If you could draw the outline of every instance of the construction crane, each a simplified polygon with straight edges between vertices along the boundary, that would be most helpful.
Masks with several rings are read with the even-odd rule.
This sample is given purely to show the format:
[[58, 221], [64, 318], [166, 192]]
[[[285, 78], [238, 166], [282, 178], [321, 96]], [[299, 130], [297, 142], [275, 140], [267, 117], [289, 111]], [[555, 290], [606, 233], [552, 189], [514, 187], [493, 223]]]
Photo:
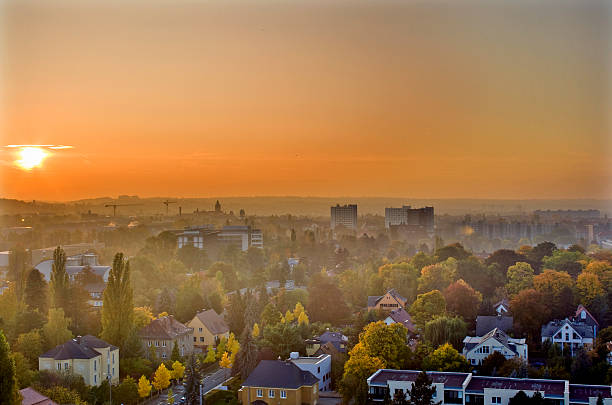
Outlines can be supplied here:
[[168, 216], [169, 209], [169, 205], [175, 203], [177, 203], [177, 201], [174, 201], [166, 200], [162, 202], [165, 206], [166, 204], [166, 213]]
[[143, 205], [141, 204], [105, 204], [104, 207], [113, 207], [113, 216], [116, 216], [116, 211], [117, 207], [124, 206], [132, 206]]

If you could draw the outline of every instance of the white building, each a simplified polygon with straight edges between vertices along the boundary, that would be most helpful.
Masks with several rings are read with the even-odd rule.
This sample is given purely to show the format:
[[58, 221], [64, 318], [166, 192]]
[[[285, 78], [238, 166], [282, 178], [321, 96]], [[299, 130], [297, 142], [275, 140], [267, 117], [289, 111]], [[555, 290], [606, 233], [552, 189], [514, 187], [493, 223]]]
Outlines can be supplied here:
[[250, 247], [263, 248], [263, 232], [259, 229], [254, 229], [250, 226], [225, 226], [219, 230], [212, 225], [203, 225], [205, 226], [189, 227], [177, 234], [177, 244], [179, 249], [185, 246], [190, 245], [200, 249], [205, 249], [219, 245], [233, 245], [237, 247], [242, 251], [247, 251]]
[[519, 358], [528, 361], [528, 347], [524, 338], [520, 339], [510, 338], [506, 333], [499, 329], [495, 328], [482, 337], [465, 337], [464, 342], [463, 354], [471, 365], [480, 365], [484, 359], [494, 352], [498, 352], [505, 356], [506, 359]]
[[334, 229], [339, 226], [354, 230], [357, 229], [357, 204], [352, 204], [341, 206], [339, 204], [334, 207], [331, 207], [331, 228]]
[[[524, 379], [500, 377], [490, 377], [476, 376], [471, 373], [447, 372], [436, 372], [428, 371], [427, 374], [436, 390], [434, 396], [434, 402], [444, 405], [449, 404], [484, 405], [496, 404], [507, 405], [510, 399], [521, 390], [531, 397], [537, 392], [541, 393], [547, 403], [555, 405], [573, 405], [584, 404], [595, 405], [598, 397], [602, 397], [605, 405], [612, 405], [612, 386], [606, 386], [569, 384], [567, 380]], [[397, 370], [381, 369], [372, 374], [367, 380], [370, 397], [374, 402], [383, 402], [387, 392], [392, 399], [397, 390], [402, 390], [409, 399], [409, 392], [420, 371], [408, 370]]]
[[319, 391], [331, 391], [331, 369], [332, 359], [330, 354], [322, 354], [316, 357], [300, 357], [298, 352], [291, 352], [289, 360], [299, 368], [304, 371], [310, 371], [319, 381]]
[[570, 319], [558, 320], [554, 320], [542, 326], [541, 335], [542, 342], [549, 340], [555, 344], [559, 344], [562, 350], [569, 348], [572, 356], [576, 354], [576, 349], [583, 348], [588, 351], [592, 348], [596, 338], [599, 325], [597, 321], [584, 306], [579, 305], [574, 317]]
[[[66, 271], [71, 281], [75, 280], [76, 275], [86, 268], [90, 268], [93, 273], [102, 278], [105, 283], [108, 281], [108, 277], [112, 266], [105, 266], [99, 265], [97, 255], [89, 253], [87, 254], [80, 254], [66, 257]], [[41, 261], [34, 267], [41, 272], [48, 283], [50, 279], [52, 271], [53, 259]]]

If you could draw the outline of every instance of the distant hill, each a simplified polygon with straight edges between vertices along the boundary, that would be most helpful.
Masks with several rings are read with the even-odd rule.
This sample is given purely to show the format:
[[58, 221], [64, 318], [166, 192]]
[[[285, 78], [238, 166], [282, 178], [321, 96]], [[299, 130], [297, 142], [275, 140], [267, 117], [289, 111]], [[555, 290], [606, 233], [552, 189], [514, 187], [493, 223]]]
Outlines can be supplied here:
[[169, 213], [176, 214], [180, 205], [183, 213], [190, 213], [196, 210], [205, 211], [213, 211], [216, 200], [221, 202], [222, 210], [228, 212], [232, 209], [236, 214], [244, 208], [248, 215], [276, 215], [289, 214], [296, 215], [329, 216], [331, 205], [353, 203], [358, 204], [359, 215], [372, 214], [384, 215], [384, 207], [398, 207], [402, 205], [410, 205], [414, 207], [434, 206], [437, 215], [461, 215], [471, 213], [528, 214], [538, 209], [599, 209], [603, 215], [612, 216], [612, 200], [581, 199], [563, 200], [496, 200], [474, 199], [423, 199], [372, 197], [298, 197], [286, 196], [195, 198], [176, 198], [168, 197], [140, 198], [136, 196], [121, 196], [118, 198], [104, 197], [65, 202], [23, 201], [11, 199], [0, 199], [0, 213], [8, 215], [34, 213], [85, 213], [89, 211], [100, 214], [112, 214], [112, 207], [104, 207], [105, 204], [118, 204], [117, 213], [123, 215], [149, 215], [166, 213], [166, 206], [161, 202], [167, 199], [177, 202], [169, 206]]

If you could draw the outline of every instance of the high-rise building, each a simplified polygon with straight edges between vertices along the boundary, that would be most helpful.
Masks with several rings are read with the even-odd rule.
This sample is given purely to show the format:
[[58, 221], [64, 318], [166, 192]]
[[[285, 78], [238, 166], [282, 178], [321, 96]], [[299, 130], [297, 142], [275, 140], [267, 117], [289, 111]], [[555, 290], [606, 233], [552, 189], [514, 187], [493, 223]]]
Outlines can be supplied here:
[[403, 206], [400, 208], [385, 208], [385, 227], [388, 228], [391, 226], [405, 225], [421, 229], [429, 233], [433, 233], [434, 227], [434, 207], [426, 207], [415, 209], [411, 208], [411, 206]]
[[357, 204], [352, 204], [341, 206], [339, 204], [331, 207], [331, 228], [334, 229], [339, 226], [343, 226], [348, 229], [357, 229]]

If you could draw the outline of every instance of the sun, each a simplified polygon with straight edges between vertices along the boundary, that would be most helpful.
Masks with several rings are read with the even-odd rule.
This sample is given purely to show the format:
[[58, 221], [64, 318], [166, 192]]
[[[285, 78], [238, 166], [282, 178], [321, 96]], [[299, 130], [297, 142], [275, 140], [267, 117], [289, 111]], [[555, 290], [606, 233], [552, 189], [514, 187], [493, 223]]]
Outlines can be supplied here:
[[14, 162], [20, 167], [25, 170], [30, 170], [35, 167], [40, 167], [48, 154], [44, 149], [37, 147], [21, 147], [18, 153], [20, 158]]

